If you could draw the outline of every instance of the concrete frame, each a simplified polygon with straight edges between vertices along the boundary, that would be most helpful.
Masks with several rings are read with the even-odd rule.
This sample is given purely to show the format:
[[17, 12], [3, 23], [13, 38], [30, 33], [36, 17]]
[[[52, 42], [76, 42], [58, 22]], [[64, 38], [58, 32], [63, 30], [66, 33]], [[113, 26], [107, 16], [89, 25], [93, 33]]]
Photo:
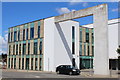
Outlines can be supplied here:
[[108, 24], [108, 17], [107, 4], [103, 4], [101, 5], [100, 5], [89, 8], [77, 11], [75, 11], [68, 13], [58, 16], [55, 17], [55, 23], [57, 23], [68, 20], [79, 18], [88, 16], [93, 15], [94, 19], [93, 17], [94, 23], [93, 22], [94, 27], [94, 37], [95, 35], [94, 41], [94, 45], [95, 43], [94, 48], [94, 74], [99, 75], [109, 75], [109, 63], [108, 48], [108, 26], [107, 28]]

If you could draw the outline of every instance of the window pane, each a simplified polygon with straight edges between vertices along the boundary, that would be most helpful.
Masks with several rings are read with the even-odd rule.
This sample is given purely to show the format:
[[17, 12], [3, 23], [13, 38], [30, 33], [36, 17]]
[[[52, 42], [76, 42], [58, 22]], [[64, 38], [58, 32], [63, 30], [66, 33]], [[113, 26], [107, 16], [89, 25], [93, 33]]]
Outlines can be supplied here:
[[31, 28], [30, 34], [30, 38], [33, 39], [34, 37], [34, 28]]
[[29, 29], [27, 27], [26, 36], [26, 40], [28, 40], [28, 31]]
[[75, 54], [75, 28], [76, 27], [72, 26], [72, 54]]
[[34, 54], [37, 54], [37, 42], [34, 42]]
[[25, 28], [23, 31], [23, 40], [25, 40]]

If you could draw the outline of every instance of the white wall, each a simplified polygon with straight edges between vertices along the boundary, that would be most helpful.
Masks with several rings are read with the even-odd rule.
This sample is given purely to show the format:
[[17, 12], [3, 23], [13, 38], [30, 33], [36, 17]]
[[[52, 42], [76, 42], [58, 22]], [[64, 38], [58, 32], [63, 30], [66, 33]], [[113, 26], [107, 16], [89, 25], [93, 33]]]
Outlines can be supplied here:
[[44, 56], [43, 54], [44, 58], [44, 71], [55, 71], [57, 66], [61, 64], [64, 65], [62, 64], [72, 65], [72, 63], [70, 59], [69, 54], [71, 53], [72, 43], [72, 26], [75, 26], [75, 38], [76, 40], [75, 43], [76, 41], [75, 45], [76, 51], [75, 49], [76, 56], [75, 54], [76, 62], [79, 69], [79, 23], [74, 21], [66, 21], [55, 24], [54, 21], [54, 17], [50, 17], [52, 18], [48, 18], [44, 20]]
[[43, 54], [44, 58], [43, 62], [44, 60], [43, 65], [44, 65], [43, 68], [44, 66], [44, 71], [53, 71], [54, 66], [53, 68], [54, 62], [54, 25], [55, 27], [54, 21], [54, 17], [50, 17], [52, 18], [48, 18], [44, 20], [44, 56]]
[[116, 50], [118, 47], [118, 22], [117, 24], [118, 20], [119, 19], [113, 19], [115, 20], [110, 20], [108, 23], [108, 28], [109, 42], [109, 58], [112, 59], [117, 59], [118, 58], [118, 54], [117, 54]]
[[[77, 57], [77, 55], [79, 56], [79, 23], [74, 21], [63, 21], [65, 22], [61, 22], [58, 24], [59, 23], [55, 24], [58, 26], [55, 27], [54, 36], [54, 44], [55, 42], [54, 47], [54, 54], [55, 52], [54, 56], [55, 54], [54, 59], [55, 59], [54, 68], [58, 66], [59, 65], [64, 65], [62, 64], [68, 65], [72, 65], [72, 58], [74, 57], [76, 60], [75, 59], [78, 69], [79, 67], [79, 57]], [[72, 53], [72, 26], [75, 26], [75, 55], [73, 56]]]

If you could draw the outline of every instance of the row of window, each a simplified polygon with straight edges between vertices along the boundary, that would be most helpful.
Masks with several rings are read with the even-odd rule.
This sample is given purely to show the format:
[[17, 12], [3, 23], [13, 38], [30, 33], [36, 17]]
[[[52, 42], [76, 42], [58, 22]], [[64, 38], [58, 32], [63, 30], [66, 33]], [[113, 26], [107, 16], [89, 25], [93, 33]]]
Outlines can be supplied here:
[[[83, 35], [83, 30], [82, 29], [84, 28], [80, 28], [80, 42], [84, 42], [82, 41], [83, 36], [86, 36], [85, 39], [84, 43], [85, 42], [89, 43], [90, 41], [89, 42], [90, 36], [89, 38], [90, 32], [88, 28], [85, 29], [85, 35]], [[94, 39], [93, 28], [92, 30], [91, 28], [92, 32], [91, 34], [93, 35], [91, 35], [92, 43], [93, 45], [94, 41]]]
[[[30, 58], [26, 58], [25, 57], [26, 61], [24, 64], [24, 59], [23, 57], [21, 62], [21, 57], [20, 59], [19, 57], [19, 64], [18, 65], [20, 70], [21, 68], [21, 64], [22, 62], [22, 69], [30, 70], [33, 70], [33, 64], [34, 66], [33, 62], [33, 58], [31, 58], [31, 65], [31, 69], [29, 69], [30, 67], [29, 68], [30, 59], [29, 61]], [[38, 70], [38, 59], [39, 59], [39, 70], [42, 70], [42, 58], [37, 58], [35, 58], [35, 70]], [[13, 65], [14, 67], [14, 69], [16, 69], [17, 61], [16, 63], [16, 58], [15, 58], [11, 58], [11, 66], [10, 65], [10, 57], [8, 63], [8, 68], [10, 68], [10, 66], [13, 70]], [[13, 63], [13, 59], [14, 59], [14, 65]], [[25, 63], [25, 67], [24, 65]]]
[[[94, 46], [92, 44], [91, 48], [92, 46], [92, 54], [90, 54], [90, 45], [87, 45], [85, 43], [83, 48], [82, 49], [82, 44], [80, 42], [80, 52], [79, 50], [80, 56], [93, 56], [94, 54]], [[86, 47], [86, 45], [87, 46], [87, 50]], [[83, 55], [83, 53], [84, 53], [84, 54]]]
[[[28, 36], [30, 31], [30, 39], [33, 39], [34, 37], [34, 24], [30, 23], [33, 25], [30, 25], [30, 29], [28, 28], [26, 28], [22, 30], [17, 30], [13, 32], [9, 32], [8, 35], [8, 42], [10, 42], [15, 41], [13, 42], [17, 41], [20, 41], [20, 36], [22, 36], [22, 40], [28, 40]], [[40, 38], [40, 22], [38, 22], [38, 26], [36, 27], [38, 27], [37, 31], [38, 35], [38, 38]], [[22, 33], [23, 31], [23, 35]], [[14, 36], [14, 40], [13, 38]]]
[[[26, 43], [23, 43], [23, 47], [21, 47], [22, 46], [22, 44], [19, 44], [20, 45], [16, 44], [16, 49], [15, 49], [15, 45], [13, 45], [13, 49], [12, 49], [11, 45], [9, 45], [9, 56], [11, 54], [11, 51], [13, 50], [13, 55], [15, 55], [16, 52], [16, 55], [18, 55], [18, 53], [19, 53], [20, 56], [21, 54], [25, 55], [26, 54], [26, 49], [28, 49], [28, 53], [27, 54], [30, 54], [30, 43], [28, 43], [28, 48], [26, 48]], [[37, 51], [39, 47], [39, 52], [40, 52], [40, 54], [42, 54], [42, 41], [41, 40], [38, 47], [38, 42], [34, 42], [34, 46], [31, 46], [31, 47], [33, 47], [33, 49], [34, 51], [33, 51], [33, 54], [38, 54], [38, 51]], [[19, 48], [19, 52], [18, 52], [18, 48]], [[15, 51], [17, 51], [15, 52]], [[21, 51], [22, 50], [22, 51]], [[22, 53], [21, 53], [22, 52]]]

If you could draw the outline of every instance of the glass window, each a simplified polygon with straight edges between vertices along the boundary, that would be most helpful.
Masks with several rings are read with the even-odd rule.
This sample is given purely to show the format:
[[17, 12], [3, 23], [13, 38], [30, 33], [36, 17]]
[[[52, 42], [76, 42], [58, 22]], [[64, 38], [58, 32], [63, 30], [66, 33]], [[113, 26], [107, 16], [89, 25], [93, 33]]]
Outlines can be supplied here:
[[92, 46], [92, 55], [94, 55], [94, 46]]
[[11, 32], [11, 41], [12, 43], [13, 36], [13, 32]]
[[10, 68], [10, 57], [9, 60], [8, 64], [9, 66], [8, 67]]
[[28, 43], [28, 56], [30, 53], [30, 43]]
[[18, 55], [18, 44], [16, 44], [16, 55]]
[[82, 28], [80, 28], [80, 42], [82, 42]]
[[24, 69], [24, 58], [22, 58], [22, 69]]
[[18, 30], [18, 42], [20, 39], [20, 30]]
[[21, 56], [21, 44], [19, 44], [19, 53]]
[[23, 29], [23, 40], [25, 40], [25, 29]]
[[82, 54], [82, 44], [80, 44], [80, 57]]
[[38, 58], [40, 59], [39, 62], [39, 69], [42, 70], [42, 58]]
[[37, 54], [37, 42], [34, 42], [34, 54]]
[[39, 50], [40, 50], [40, 54], [42, 54], [42, 41], [40, 41], [40, 45]]
[[90, 53], [89, 48], [89, 44], [88, 46], [88, 55], [90, 55], [90, 54], [89, 51]]
[[9, 45], [9, 56], [11, 52], [11, 45]]
[[27, 54], [26, 53], [26, 43], [24, 43], [23, 46], [23, 55]]
[[73, 57], [72, 62], [73, 67], [75, 67], [75, 57], [74, 59]]
[[10, 33], [8, 33], [8, 42], [10, 42]]
[[76, 27], [72, 26], [72, 54], [75, 54], [75, 28]]
[[89, 43], [89, 30], [90, 29], [86, 28], [86, 42]]
[[86, 44], [84, 44], [84, 55], [86, 55]]
[[34, 37], [34, 28], [33, 26], [30, 30], [30, 39], [33, 39]]
[[14, 41], [16, 41], [17, 35], [17, 31], [14, 31]]
[[94, 34], [92, 32], [92, 44], [94, 44]]
[[15, 53], [15, 45], [13, 45], [13, 56]]
[[38, 26], [38, 38], [40, 38], [40, 26]]
[[14, 58], [14, 69], [16, 69], [16, 58]]
[[28, 31], [29, 29], [27, 27], [26, 36], [26, 40], [28, 40]]

